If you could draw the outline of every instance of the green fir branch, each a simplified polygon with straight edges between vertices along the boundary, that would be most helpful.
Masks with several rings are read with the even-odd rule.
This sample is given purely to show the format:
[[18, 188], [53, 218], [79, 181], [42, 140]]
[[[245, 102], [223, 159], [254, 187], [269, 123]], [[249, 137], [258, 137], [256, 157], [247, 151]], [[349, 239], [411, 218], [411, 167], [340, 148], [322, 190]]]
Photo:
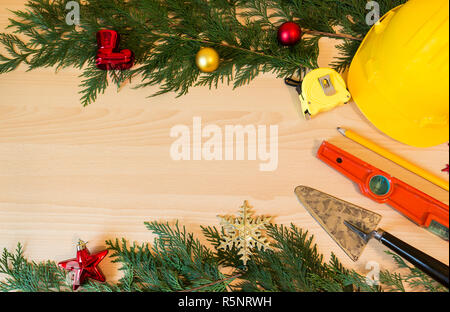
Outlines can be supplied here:
[[259, 251], [254, 255], [243, 277], [244, 281], [235, 287], [244, 291], [271, 291], [296, 292], [329, 291], [337, 292], [348, 291], [374, 291], [379, 290], [366, 284], [364, 277], [354, 271], [345, 270], [333, 254], [329, 264], [324, 262], [323, 255], [318, 252], [317, 247], [313, 242], [313, 236], [291, 224], [290, 227], [274, 225], [268, 226], [268, 234], [273, 240], [274, 250]]
[[[304, 292], [355, 292], [406, 291], [405, 284], [416, 291], [441, 292], [449, 291], [415, 268], [408, 266], [402, 258], [389, 252], [400, 269], [407, 270], [406, 274], [384, 271], [380, 272], [380, 285], [370, 285], [366, 283], [366, 278], [353, 270], [346, 269], [333, 253], [329, 262], [323, 262], [323, 255], [319, 253], [311, 235], [293, 225], [269, 225], [267, 233], [272, 240], [272, 250], [255, 250], [247, 266], [243, 266], [235, 249], [224, 251], [218, 249], [224, 231], [213, 227], [202, 227], [203, 234], [214, 248], [210, 249], [177, 223], [173, 225], [157, 222], [146, 222], [146, 227], [156, 235], [153, 244], [128, 244], [126, 238], [106, 241], [113, 263], [120, 264], [121, 278], [116, 284], [88, 281], [79, 288], [81, 292], [151, 292], [155, 291], [172, 292], [176, 291], [187, 292], [265, 291]], [[30, 262], [25, 258], [22, 246], [19, 243], [15, 253], [4, 250], [0, 260], [0, 274], [5, 277], [0, 281], [0, 291], [6, 292], [13, 291], [39, 292], [62, 291], [73, 291], [67, 280], [66, 272], [50, 261], [40, 263]], [[228, 275], [220, 272], [225, 267], [231, 268], [233, 273]]]
[[146, 244], [138, 246], [134, 244], [128, 248], [125, 238], [120, 244], [118, 240], [114, 242], [107, 241], [108, 248], [112, 251], [113, 262], [122, 264], [121, 270], [125, 273], [118, 285], [119, 289], [130, 291], [225, 291], [227, 286], [234, 278], [229, 279], [230, 276], [225, 275], [220, 272], [218, 263], [210, 250], [201, 244], [192, 234], [181, 228], [176, 224], [172, 227], [166, 223], [151, 222], [146, 224], [148, 229], [157, 235], [152, 247]]
[[94, 67], [92, 64], [90, 69], [86, 69], [80, 77], [83, 78], [82, 82], [79, 86], [83, 89], [79, 92], [82, 94], [81, 103], [85, 106], [93, 102], [97, 99], [98, 95], [104, 93], [108, 86], [108, 72], [99, 70]]
[[406, 284], [412, 289], [418, 291], [425, 289], [426, 291], [433, 292], [448, 292], [448, 289], [443, 286], [432, 279], [426, 274], [415, 267], [408, 265], [403, 258], [396, 254], [389, 251], [386, 251], [394, 260], [399, 269], [406, 269], [406, 274], [402, 275], [398, 273], [391, 273], [384, 271], [380, 273], [380, 282], [387, 284], [386, 281], [393, 281], [390, 284], [394, 290], [406, 291], [405, 290], [404, 284]]
[[[6, 55], [0, 55], [0, 74], [12, 71], [23, 63], [31, 70], [43, 67], [54, 67], [58, 69], [68, 67], [83, 69], [81, 88], [81, 104], [87, 105], [95, 101], [108, 85], [108, 79], [120, 88], [124, 81], [139, 77], [137, 88], [157, 85], [161, 88], [153, 96], [173, 92], [180, 96], [188, 93], [191, 87], [198, 86], [219, 87], [220, 83], [233, 84], [234, 88], [246, 85], [262, 73], [272, 73], [280, 78], [299, 76], [306, 71], [318, 67], [319, 39], [323, 37], [351, 37], [362, 38], [370, 28], [365, 21], [366, 10], [365, 1], [353, 0], [130, 0], [92, 0], [81, 3], [81, 24], [77, 26], [67, 25], [65, 19], [67, 13], [64, 0], [29, 0], [24, 10], [14, 11], [9, 26], [16, 35], [0, 34], [0, 45], [6, 50]], [[97, 49], [95, 33], [104, 28], [117, 30], [121, 36], [121, 48], [131, 49], [136, 55], [136, 64], [134, 68], [124, 73], [104, 73], [93, 65]], [[284, 47], [279, 44], [276, 37], [277, 28], [285, 21], [296, 21], [307, 33], [295, 47]], [[198, 50], [205, 46], [216, 48], [221, 58], [221, 67], [213, 73], [201, 73], [195, 64], [195, 56]], [[333, 67], [343, 72], [349, 66], [361, 40], [342, 39], [338, 47], [342, 55], [337, 55]], [[404, 2], [403, 0], [379, 0], [382, 13]]]
[[402, 275], [398, 273], [392, 273], [388, 271], [385, 270], [380, 272], [380, 282], [385, 285], [385, 290], [389, 291], [390, 292], [405, 292], [405, 289]]
[[5, 281], [0, 281], [0, 291], [5, 292], [15, 291], [32, 292], [70, 291], [70, 286], [66, 282], [66, 273], [56, 265], [56, 263], [49, 261], [41, 263], [30, 262], [25, 258], [22, 245], [19, 243], [14, 253], [12, 253], [5, 249], [0, 260], [0, 274], [6, 275]]

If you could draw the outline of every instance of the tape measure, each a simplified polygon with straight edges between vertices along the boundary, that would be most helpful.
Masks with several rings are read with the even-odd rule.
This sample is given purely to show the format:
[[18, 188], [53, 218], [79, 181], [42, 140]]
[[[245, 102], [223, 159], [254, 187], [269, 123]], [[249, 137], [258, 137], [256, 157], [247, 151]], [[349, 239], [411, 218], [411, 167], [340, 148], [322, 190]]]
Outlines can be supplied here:
[[385, 203], [393, 207], [418, 225], [426, 228], [431, 232], [448, 241], [449, 239], [449, 206], [437, 200], [415, 188], [348, 153], [329, 143], [324, 141], [318, 151], [317, 157], [324, 162], [347, 177], [354, 182], [358, 184], [361, 193], [379, 203]]
[[299, 93], [300, 105], [300, 109], [305, 119], [309, 119], [321, 112], [327, 111], [337, 106], [345, 104], [350, 101], [351, 97], [345, 82], [339, 73], [330, 68], [319, 68], [307, 73], [301, 82], [296, 81], [289, 78], [285, 80], [286, 84], [297, 87], [297, 92]]

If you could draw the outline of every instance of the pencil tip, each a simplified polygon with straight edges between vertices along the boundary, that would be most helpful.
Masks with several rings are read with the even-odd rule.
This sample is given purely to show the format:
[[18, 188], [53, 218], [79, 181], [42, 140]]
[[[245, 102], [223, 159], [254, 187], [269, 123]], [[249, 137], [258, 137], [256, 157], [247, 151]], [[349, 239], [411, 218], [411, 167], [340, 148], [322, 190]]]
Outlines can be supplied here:
[[337, 131], [341, 133], [341, 134], [345, 136], [345, 129], [340, 128], [342, 127], [337, 127]]

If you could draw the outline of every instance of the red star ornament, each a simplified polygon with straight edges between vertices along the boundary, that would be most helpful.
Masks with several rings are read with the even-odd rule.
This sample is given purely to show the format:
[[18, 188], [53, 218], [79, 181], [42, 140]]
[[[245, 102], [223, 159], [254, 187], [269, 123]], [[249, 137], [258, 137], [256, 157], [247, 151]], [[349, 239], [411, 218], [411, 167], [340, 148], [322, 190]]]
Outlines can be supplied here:
[[104, 282], [105, 278], [99, 269], [98, 265], [105, 257], [108, 253], [108, 249], [95, 254], [90, 254], [89, 250], [86, 247], [86, 243], [80, 240], [77, 246], [77, 251], [76, 258], [60, 262], [58, 264], [60, 267], [71, 272], [73, 275], [72, 284], [73, 282], [73, 291], [77, 290], [84, 281], [88, 278]]

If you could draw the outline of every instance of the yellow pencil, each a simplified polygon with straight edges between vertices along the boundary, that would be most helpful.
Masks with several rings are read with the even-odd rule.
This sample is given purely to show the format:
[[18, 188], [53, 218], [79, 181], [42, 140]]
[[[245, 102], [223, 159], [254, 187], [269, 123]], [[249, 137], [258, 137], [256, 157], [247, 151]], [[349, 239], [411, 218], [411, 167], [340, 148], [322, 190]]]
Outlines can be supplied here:
[[432, 174], [429, 172], [400, 157], [381, 147], [352, 131], [348, 130], [338, 127], [337, 130], [346, 137], [356, 142], [389, 160], [390, 160], [412, 172], [422, 177], [449, 192], [449, 182]]

